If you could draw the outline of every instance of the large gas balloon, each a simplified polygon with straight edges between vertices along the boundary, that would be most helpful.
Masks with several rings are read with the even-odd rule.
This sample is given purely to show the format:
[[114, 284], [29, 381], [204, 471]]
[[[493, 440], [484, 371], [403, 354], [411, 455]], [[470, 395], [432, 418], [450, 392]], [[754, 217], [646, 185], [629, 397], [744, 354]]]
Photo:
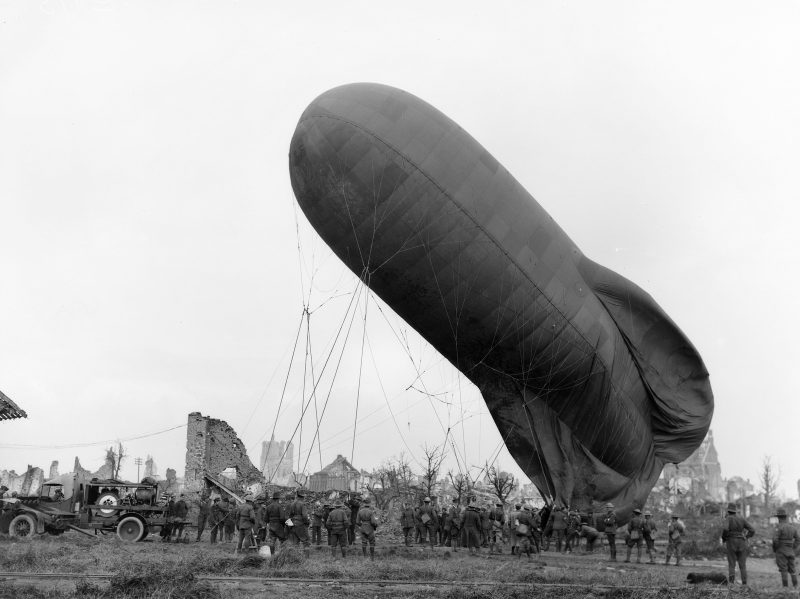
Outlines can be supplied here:
[[510, 453], [543, 494], [561, 504], [584, 508], [596, 501], [615, 503], [623, 522], [633, 508], [642, 506], [665, 464], [685, 459], [701, 444], [710, 424], [714, 403], [706, 368], [693, 345], [649, 295], [633, 283], [587, 258], [552, 218], [491, 154], [454, 122], [427, 103], [404, 91], [378, 84], [350, 84], [327, 91], [312, 102], [301, 116], [290, 145], [290, 178], [296, 198], [310, 222], [335, 253], [393, 309], [478, 387]]

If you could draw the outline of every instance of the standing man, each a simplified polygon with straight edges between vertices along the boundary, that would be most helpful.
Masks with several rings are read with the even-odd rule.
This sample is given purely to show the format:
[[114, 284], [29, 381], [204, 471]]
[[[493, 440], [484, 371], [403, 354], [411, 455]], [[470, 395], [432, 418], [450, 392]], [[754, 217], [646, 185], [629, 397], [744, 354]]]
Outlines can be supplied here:
[[777, 566], [781, 577], [783, 587], [788, 587], [788, 576], [791, 575], [792, 584], [795, 589], [798, 585], [798, 581], [795, 566], [795, 553], [800, 545], [800, 537], [796, 527], [787, 522], [787, 514], [785, 508], [779, 508], [776, 514], [778, 521], [778, 525], [773, 535], [772, 544], [773, 550], [775, 554]]
[[296, 492], [296, 498], [289, 506], [287, 510], [287, 515], [294, 525], [290, 527], [288, 535], [288, 541], [293, 544], [303, 543], [304, 548], [304, 553], [309, 556], [310, 550], [310, 545], [307, 527], [310, 521], [308, 513], [307, 507], [303, 501], [304, 497], [304, 493], [300, 488]]
[[210, 540], [211, 544], [215, 544], [217, 541], [217, 537], [219, 534], [220, 539], [223, 539], [223, 532], [222, 528], [224, 524], [225, 517], [227, 512], [222, 507], [220, 498], [216, 497], [213, 501], [213, 504], [211, 508], [210, 521], [211, 525], [210, 536]]
[[474, 549], [477, 556], [480, 552], [480, 539], [481, 521], [480, 510], [476, 504], [472, 503], [466, 507], [463, 518], [463, 527], [465, 544], [467, 545], [469, 554], [472, 555]]
[[[626, 563], [630, 563], [631, 554], [634, 546], [637, 548], [637, 563], [641, 563], [643, 533], [644, 521], [641, 515], [642, 513], [638, 507], [633, 510], [634, 517], [629, 522], [627, 527], [628, 533]], [[678, 556], [678, 561], [681, 559]]]
[[486, 504], [480, 509], [481, 529], [481, 546], [487, 548], [489, 547], [489, 533], [491, 529], [491, 523], [489, 518], [489, 514], [492, 508], [491, 504]]
[[199, 512], [197, 522], [197, 531], [196, 542], [200, 542], [203, 533], [207, 522], [210, 521], [211, 509], [211, 502], [209, 496], [204, 493], [200, 497], [198, 504]]
[[228, 497], [225, 501], [226, 514], [223, 526], [223, 530], [225, 537], [225, 543], [232, 543], [234, 534], [236, 530], [236, 511], [237, 509], [233, 501]]
[[431, 500], [429, 497], [425, 497], [422, 505], [419, 510], [419, 520], [422, 524], [421, 537], [421, 544], [425, 545], [426, 536], [427, 534], [430, 541], [431, 548], [433, 548], [435, 543], [435, 532], [438, 527], [438, 522], [435, 510], [431, 505]]
[[521, 504], [515, 502], [514, 506], [514, 510], [509, 513], [508, 521], [510, 532], [511, 554], [513, 555], [517, 553], [517, 546], [516, 523], [521, 511]]
[[[253, 527], [255, 526], [256, 518], [253, 506], [253, 499], [250, 494], [245, 497], [245, 502], [236, 508], [235, 515], [236, 526], [238, 530], [238, 540], [235, 552], [237, 555], [242, 549], [250, 548], [250, 541]], [[248, 542], [243, 546], [245, 540]]]
[[321, 545], [321, 530], [323, 523], [323, 518], [324, 514], [322, 504], [318, 501], [317, 501], [311, 514], [311, 521], [312, 537], [311, 542], [317, 546]]
[[534, 544], [535, 553], [540, 554], [542, 550], [543, 545], [542, 518], [541, 513], [538, 508], [534, 507], [533, 508], [527, 507], [526, 509], [530, 510], [530, 516], [532, 525], [531, 530], [531, 538]]
[[602, 520], [603, 524], [603, 530], [608, 541], [610, 554], [610, 561], [616, 562], [616, 550], [615, 539], [617, 528], [617, 518], [614, 511], [614, 507], [612, 503], [606, 503], [606, 513]]
[[461, 544], [461, 513], [458, 499], [453, 499], [453, 503], [448, 512], [448, 519], [450, 523], [450, 529], [449, 533], [450, 545], [453, 549], [454, 552], [458, 552], [458, 548]]
[[279, 492], [276, 491], [272, 493], [271, 501], [267, 506], [265, 512], [265, 519], [268, 530], [268, 542], [273, 556], [278, 546], [278, 542], [282, 544], [286, 541], [285, 528], [286, 513], [280, 502], [281, 496]]
[[514, 523], [514, 533], [517, 538], [516, 543], [518, 560], [521, 556], [522, 552], [526, 553], [529, 561], [531, 558], [530, 541], [534, 524], [531, 512], [530, 507], [526, 505], [523, 511], [516, 512], [516, 519]]
[[580, 538], [581, 518], [579, 513], [574, 510], [569, 510], [567, 518], [566, 538], [565, 549], [565, 553], [572, 553], [573, 548], [577, 548], [580, 543]]
[[350, 510], [349, 518], [348, 539], [348, 544], [352, 545], [355, 541], [356, 536], [355, 531], [357, 516], [359, 510], [361, 506], [360, 495], [356, 493], [352, 495], [348, 502]]
[[505, 514], [502, 502], [496, 502], [494, 509], [490, 510], [489, 517], [491, 527], [489, 534], [490, 554], [494, 553], [496, 549], [498, 553], [502, 553], [497, 543], [502, 541], [502, 531], [506, 521]]
[[324, 503], [322, 511], [322, 524], [326, 530], [326, 542], [329, 547], [331, 544], [331, 533], [330, 529], [327, 524], [328, 517], [334, 507], [328, 503]]
[[747, 585], [746, 563], [748, 552], [748, 546], [747, 539], [755, 534], [754, 528], [742, 517], [737, 515], [737, 507], [735, 503], [729, 503], [727, 509], [727, 516], [722, 533], [722, 539], [726, 544], [730, 585], [735, 582], [735, 569], [737, 562], [739, 566], [742, 585]]
[[374, 561], [375, 549], [375, 534], [378, 524], [377, 518], [370, 505], [370, 499], [368, 497], [363, 500], [363, 504], [357, 515], [357, 521], [360, 530], [363, 556], [366, 557], [367, 551], [367, 544], [369, 544], [370, 555], [370, 559]]
[[342, 559], [346, 557], [347, 533], [350, 523], [348, 514], [345, 510], [341, 500], [336, 500], [334, 508], [330, 513], [326, 522], [327, 527], [330, 531], [331, 539], [331, 547], [332, 557], [336, 559], [336, 547], [338, 544], [341, 548]]
[[654, 542], [657, 530], [656, 522], [652, 518], [652, 513], [647, 511], [644, 515], [644, 521], [642, 531], [647, 548], [649, 559], [648, 563], [653, 564], [655, 563], [655, 547]]
[[561, 554], [562, 551], [562, 544], [564, 540], [567, 523], [563, 508], [560, 506], [555, 506], [550, 516], [548, 527], [552, 531], [552, 535], [555, 537], [556, 551]]
[[185, 499], [185, 494], [181, 493], [178, 501], [174, 505], [173, 509], [174, 517], [174, 529], [176, 541], [181, 541], [184, 532], [185, 520], [188, 514], [189, 509]]
[[400, 516], [400, 522], [404, 537], [405, 546], [411, 546], [411, 540], [410, 536], [415, 527], [415, 518], [414, 509], [412, 509], [408, 502], [404, 501], [402, 504], [402, 510]]
[[682, 522], [680, 522], [678, 515], [673, 513], [671, 516], [671, 521], [668, 527], [668, 544], [666, 552], [666, 559], [665, 563], [667, 566], [674, 551], [676, 558], [676, 566], [680, 566], [682, 556], [681, 554], [682, 538], [685, 532], [685, 527]]

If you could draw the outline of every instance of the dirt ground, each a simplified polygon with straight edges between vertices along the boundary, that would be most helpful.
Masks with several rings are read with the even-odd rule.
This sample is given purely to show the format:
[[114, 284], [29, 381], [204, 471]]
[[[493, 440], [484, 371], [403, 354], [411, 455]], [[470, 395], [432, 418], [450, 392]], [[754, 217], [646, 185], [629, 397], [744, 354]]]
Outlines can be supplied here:
[[[346, 559], [334, 559], [327, 547], [312, 547], [309, 558], [291, 547], [266, 561], [253, 553], [235, 556], [233, 544], [185, 543], [160, 543], [153, 538], [141, 543], [125, 544], [112, 535], [93, 539], [70, 533], [58, 537], [43, 536], [26, 543], [0, 536], [0, 597], [201, 597], [259, 597], [276, 592], [286, 598], [341, 597], [441, 597], [451, 599], [501, 599], [521, 597], [634, 597], [719, 596], [721, 590], [707, 585], [688, 585], [685, 578], [689, 572], [728, 572], [724, 560], [685, 560], [681, 567], [663, 566], [663, 552], [658, 556], [656, 565], [624, 563], [624, 550], [619, 562], [609, 562], [606, 552], [564, 555], [549, 551], [530, 561], [510, 555], [508, 547], [499, 555], [470, 556], [463, 550], [456, 553], [447, 548], [379, 546], [374, 562], [362, 556], [360, 546], [351, 546]], [[748, 562], [750, 590], [734, 585], [733, 592], [746, 592], [751, 596], [770, 595], [781, 592], [779, 576], [773, 560], [751, 558]], [[44, 573], [62, 573], [60, 578], [37, 578]]]

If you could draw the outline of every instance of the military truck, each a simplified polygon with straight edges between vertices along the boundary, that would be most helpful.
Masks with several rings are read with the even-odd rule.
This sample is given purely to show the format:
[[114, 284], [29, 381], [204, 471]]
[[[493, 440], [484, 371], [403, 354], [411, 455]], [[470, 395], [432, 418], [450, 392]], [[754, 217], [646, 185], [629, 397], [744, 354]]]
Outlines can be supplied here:
[[70, 529], [92, 536], [97, 534], [116, 533], [122, 541], [135, 542], [145, 539], [151, 533], [166, 525], [168, 520], [168, 506], [159, 500], [157, 483], [151, 479], [145, 479], [140, 483], [126, 482], [113, 479], [90, 479], [78, 474], [66, 474], [44, 482], [38, 495], [2, 499], [3, 523], [8, 522], [8, 534], [21, 538], [31, 538], [37, 534], [59, 535]]

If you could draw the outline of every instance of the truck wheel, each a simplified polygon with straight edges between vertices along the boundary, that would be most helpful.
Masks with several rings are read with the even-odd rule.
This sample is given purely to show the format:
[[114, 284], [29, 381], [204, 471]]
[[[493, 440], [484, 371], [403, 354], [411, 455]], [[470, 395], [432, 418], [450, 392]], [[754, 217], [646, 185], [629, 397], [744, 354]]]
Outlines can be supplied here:
[[24, 539], [32, 539], [36, 533], [36, 523], [34, 517], [28, 514], [21, 514], [14, 517], [9, 526], [9, 536]]
[[133, 516], [129, 516], [124, 518], [117, 524], [117, 534], [120, 539], [127, 542], [137, 542], [143, 537], [145, 530], [145, 526], [139, 518]]
[[[119, 496], [114, 492], [104, 492], [96, 500], [97, 505], [117, 506], [119, 503]], [[113, 516], [118, 511], [113, 509], [103, 509], [101, 508], [96, 510], [96, 516], [105, 517]]]

